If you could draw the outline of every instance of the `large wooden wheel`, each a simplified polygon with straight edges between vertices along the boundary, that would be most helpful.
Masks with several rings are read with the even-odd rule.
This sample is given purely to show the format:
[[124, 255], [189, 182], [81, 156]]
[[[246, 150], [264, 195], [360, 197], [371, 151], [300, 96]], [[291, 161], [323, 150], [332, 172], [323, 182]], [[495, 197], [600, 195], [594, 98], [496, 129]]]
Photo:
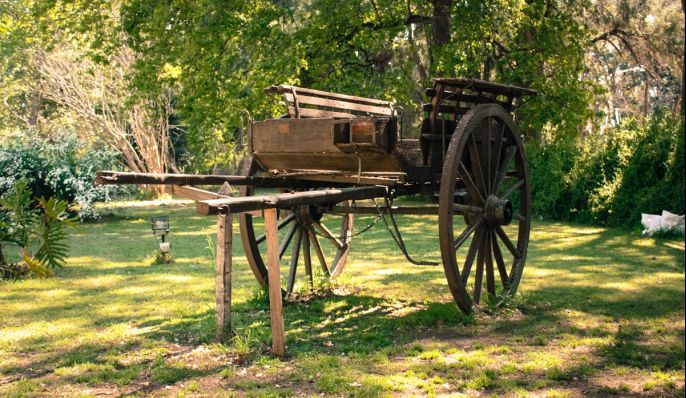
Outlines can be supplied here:
[[[288, 210], [279, 210], [278, 228], [279, 232], [279, 257], [283, 266], [287, 267], [287, 278], [285, 291], [290, 295], [296, 286], [298, 274], [298, 266], [301, 258], [306, 282], [313, 286], [313, 258], [315, 258], [322, 275], [327, 278], [333, 279], [343, 271], [350, 250], [353, 226], [353, 214], [335, 215], [325, 213], [319, 206], [304, 205]], [[247, 260], [256, 279], [263, 288], [267, 288], [267, 269], [264, 259], [266, 259], [266, 240], [264, 226], [259, 217], [248, 213], [241, 213], [239, 217], [240, 229], [243, 246]], [[244, 164], [243, 175], [254, 175], [260, 172], [257, 163], [250, 159]], [[242, 186], [239, 195], [246, 196], [269, 193], [269, 190], [257, 190], [251, 186]]]
[[520, 281], [526, 257], [529, 239], [531, 215], [531, 200], [527, 161], [520, 134], [511, 117], [503, 108], [495, 104], [481, 104], [474, 107], [462, 117], [453, 134], [445, 156], [439, 196], [439, 234], [443, 265], [450, 290], [460, 309], [467, 313], [471, 312], [474, 304], [479, 305], [483, 297], [482, 291], [485, 283], [489, 302], [499, 305], [515, 293]]

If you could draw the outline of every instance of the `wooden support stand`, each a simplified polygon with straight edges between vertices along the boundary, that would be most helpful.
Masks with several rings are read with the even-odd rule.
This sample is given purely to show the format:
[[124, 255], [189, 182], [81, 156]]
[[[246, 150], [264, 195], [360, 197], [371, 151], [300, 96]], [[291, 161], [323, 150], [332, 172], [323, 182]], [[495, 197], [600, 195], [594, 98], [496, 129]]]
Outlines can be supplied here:
[[219, 214], [217, 217], [216, 260], [215, 294], [216, 300], [216, 339], [221, 342], [225, 341], [227, 332], [231, 329], [231, 293], [232, 288], [231, 284], [232, 268], [232, 216], [229, 212], [228, 214]]
[[277, 213], [275, 208], [264, 209], [264, 220], [266, 232], [266, 240], [268, 264], [267, 263], [271, 322], [272, 336], [272, 353], [278, 356], [285, 356], [285, 350], [284, 321], [283, 317], [282, 298], [279, 257], [278, 231], [277, 224]]

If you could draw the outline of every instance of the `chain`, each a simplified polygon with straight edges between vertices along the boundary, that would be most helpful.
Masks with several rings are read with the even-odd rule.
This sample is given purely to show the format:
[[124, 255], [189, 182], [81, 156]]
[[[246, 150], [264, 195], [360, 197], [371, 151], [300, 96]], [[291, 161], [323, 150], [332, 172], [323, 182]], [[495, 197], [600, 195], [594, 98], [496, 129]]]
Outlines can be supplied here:
[[[370, 223], [360, 230], [353, 233], [349, 238], [353, 238], [359, 236], [368, 231], [382, 218], [382, 214], [378, 214]], [[321, 233], [315, 228], [310, 229], [318, 236], [333, 241], [334, 238], [328, 235]], [[296, 212], [292, 212], [295, 216], [297, 222], [302, 226], [309, 224], [300, 218], [302, 217]]]

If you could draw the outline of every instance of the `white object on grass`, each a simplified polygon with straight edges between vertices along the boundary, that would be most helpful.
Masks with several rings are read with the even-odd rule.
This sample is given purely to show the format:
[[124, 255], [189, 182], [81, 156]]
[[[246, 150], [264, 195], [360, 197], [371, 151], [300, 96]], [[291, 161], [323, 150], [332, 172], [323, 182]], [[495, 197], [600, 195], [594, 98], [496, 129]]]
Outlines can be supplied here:
[[680, 216], [664, 210], [661, 215], [646, 214], [642, 214], [641, 222], [644, 227], [642, 234], [644, 236], [649, 236], [659, 231], [672, 230], [683, 234], [685, 229], [685, 220], [684, 215]]

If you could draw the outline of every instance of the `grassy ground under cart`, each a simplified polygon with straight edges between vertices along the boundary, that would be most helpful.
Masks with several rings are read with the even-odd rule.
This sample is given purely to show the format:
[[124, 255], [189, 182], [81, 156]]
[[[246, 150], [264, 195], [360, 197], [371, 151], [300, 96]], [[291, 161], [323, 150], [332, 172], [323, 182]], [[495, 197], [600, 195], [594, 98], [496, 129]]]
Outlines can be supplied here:
[[[0, 396], [19, 397], [44, 396], [356, 396], [363, 397], [386, 396], [684, 396], [684, 241], [657, 240], [624, 231], [536, 220], [534, 224], [527, 263], [518, 297], [505, 309], [495, 312], [482, 311], [471, 317], [461, 316], [449, 295], [441, 267], [417, 267], [406, 262], [380, 224], [356, 239], [345, 272], [328, 296], [285, 306], [288, 358], [280, 360], [267, 354], [270, 340], [268, 304], [258, 289], [236, 240], [234, 271], [234, 338], [228, 344], [214, 344], [214, 275], [207, 239], [214, 236], [215, 218], [198, 216], [191, 205], [174, 202], [158, 208], [122, 202], [102, 210], [110, 215], [104, 223], [83, 225], [71, 235], [69, 265], [50, 279], [0, 283]], [[428, 216], [400, 216], [410, 253], [438, 259], [436, 220]], [[150, 230], [149, 216], [169, 214], [174, 263], [152, 265], [156, 244]], [[360, 217], [355, 223], [360, 228], [372, 218]]]

